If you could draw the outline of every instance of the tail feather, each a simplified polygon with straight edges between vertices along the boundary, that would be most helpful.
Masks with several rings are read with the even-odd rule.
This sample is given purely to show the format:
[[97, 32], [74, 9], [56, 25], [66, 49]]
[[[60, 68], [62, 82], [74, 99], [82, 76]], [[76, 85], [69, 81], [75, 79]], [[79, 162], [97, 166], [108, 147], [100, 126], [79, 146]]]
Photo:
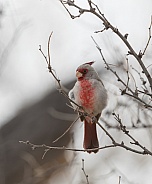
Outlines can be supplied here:
[[[84, 149], [90, 149], [97, 148], [99, 147], [99, 143], [98, 141], [96, 127], [96, 123], [92, 123], [88, 122], [85, 120], [84, 121], [84, 145], [83, 143]], [[86, 151], [89, 153], [93, 152], [96, 153], [98, 152], [98, 148], [97, 150], [90, 151]]]

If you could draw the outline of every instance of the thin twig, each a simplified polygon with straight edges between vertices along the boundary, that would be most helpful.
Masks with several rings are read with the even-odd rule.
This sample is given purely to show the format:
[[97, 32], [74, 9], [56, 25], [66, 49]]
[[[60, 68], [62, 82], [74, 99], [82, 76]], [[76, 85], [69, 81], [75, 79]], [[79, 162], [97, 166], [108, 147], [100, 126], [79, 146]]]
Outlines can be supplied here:
[[118, 81], [122, 83], [133, 95], [135, 93], [130, 89], [132, 88], [127, 87], [126, 83], [122, 80], [116, 72], [117, 71], [112, 70], [112, 69], [108, 63], [107, 62], [103, 54], [101, 49], [93, 37], [91, 35], [91, 37], [95, 44], [97, 49], [98, 49], [99, 52], [103, 60], [105, 65], [106, 65], [107, 70], [109, 70], [116, 76]]
[[133, 95], [127, 92], [125, 92], [126, 95], [131, 97], [135, 99], [143, 104], [145, 108], [150, 108], [151, 110], [152, 106], [152, 105], [149, 105], [149, 104], [145, 102], [137, 96], [135, 95]]
[[[98, 148], [88, 149], [82, 149], [68, 148], [64, 146], [60, 147], [54, 146], [50, 146], [43, 144], [37, 144], [37, 145], [32, 143], [29, 141], [19, 141], [19, 143], [25, 144], [30, 146], [32, 150], [34, 150], [38, 148], [45, 148], [51, 150], [64, 150], [71, 151], [84, 152], [91, 151], [95, 151], [99, 149], [104, 149], [108, 148], [115, 147], [115, 145], [109, 145]], [[142, 152], [141, 154], [143, 154]]]
[[113, 113], [113, 115], [116, 120], [119, 124], [120, 125], [120, 129], [134, 142], [130, 142], [130, 143], [138, 146], [142, 149], [145, 150], [143, 151], [149, 154], [152, 155], [152, 152], [150, 151], [139, 143], [129, 132], [126, 128], [127, 127], [123, 125], [121, 120], [118, 114]]
[[42, 155], [42, 159], [44, 159], [44, 158], [48, 151], [49, 151], [51, 150], [47, 148], [47, 149], [44, 150], [44, 154]]
[[[36, 145], [28, 141], [19, 141], [19, 143], [22, 143], [30, 146], [32, 150], [34, 150], [38, 148], [47, 148], [44, 150], [48, 149], [47, 152], [51, 150], [63, 150], [80, 152], [84, 152], [93, 151], [107, 149], [111, 148], [120, 147], [131, 152], [138, 154], [144, 155], [148, 155], [152, 156], [152, 153], [148, 151], [148, 153], [145, 149], [145, 151], [140, 151], [129, 147], [124, 144], [124, 142], [119, 143], [117, 142], [112, 142], [115, 144], [107, 145], [102, 147], [90, 149], [82, 149], [68, 148], [64, 146], [60, 147], [50, 146], [44, 144], [38, 145]], [[44, 159], [44, 156], [43, 157]]]
[[102, 130], [106, 133], [111, 140], [114, 145], [116, 142], [109, 132], [98, 122], [97, 123]]
[[57, 142], [58, 141], [65, 135], [67, 134], [65, 133], [69, 133], [68, 132], [79, 118], [79, 115], [72, 123], [66, 130], [63, 134], [53, 141], [53, 143]]
[[49, 37], [48, 42], [48, 66], [51, 66], [50, 61], [51, 63], [51, 61], [50, 52], [51, 54], [50, 49], [50, 43], [53, 32], [54, 31], [52, 31]]
[[[112, 143], [111, 145], [105, 146], [99, 148], [89, 149], [77, 149], [62, 147], [58, 147], [48, 146], [44, 144], [42, 145], [35, 145], [29, 142], [30, 141], [23, 142], [25, 141], [20, 141], [20, 143], [22, 143], [30, 145], [33, 150], [37, 148], [45, 148], [43, 156], [43, 159], [45, 155], [49, 150], [56, 149], [60, 150], [79, 151], [84, 151], [82, 152], [89, 151], [94, 151], [99, 149], [103, 149], [115, 147], [120, 147], [129, 151], [140, 154], [144, 155], [148, 155], [147, 154], [152, 156], [152, 152], [151, 152], [147, 149], [144, 147], [129, 134], [128, 134], [126, 129], [121, 129], [133, 140], [133, 144], [135, 144], [140, 147], [143, 151], [140, 151], [136, 149], [134, 149], [125, 145], [124, 142], [119, 143], [115, 141], [115, 140], [112, 136], [102, 125], [97, 122], [94, 123], [96, 123], [100, 126], [110, 139], [111, 139]], [[43, 52], [41, 48], [41, 45], [39, 49], [45, 59], [48, 66], [49, 71], [57, 82], [59, 87], [59, 92], [65, 96], [69, 101], [75, 104], [78, 108], [78, 110], [77, 111], [82, 113], [84, 117], [87, 116], [93, 118], [95, 117], [93, 117], [84, 111], [83, 112], [79, 109], [83, 107], [81, 107], [69, 98], [65, 91], [64, 91], [62, 87], [61, 82], [56, 76], [52, 68], [50, 60], [51, 60], [50, 55], [50, 44], [52, 33], [51, 33], [48, 40], [48, 60], [47, 58]], [[133, 94], [132, 96], [134, 96], [134, 93], [120, 78], [117, 74], [117, 73], [112, 70], [109, 66], [104, 57], [99, 46], [98, 45], [94, 40], [99, 51], [108, 69], [112, 71], [117, 77], [124, 85], [125, 86], [127, 86], [126, 88]], [[68, 1], [68, 5], [73, 6], [73, 1]], [[74, 7], [79, 8], [77, 9], [82, 10], [76, 5], [74, 5]], [[102, 17], [105, 21], [106, 20], [103, 14]], [[89, 11], [96, 11], [94, 10], [86, 10]], [[138, 96], [135, 98], [138, 99]], [[81, 14], [84, 12], [80, 12]], [[141, 100], [140, 98], [139, 102]], [[61, 136], [62, 138], [62, 135]]]
[[150, 25], [148, 29], [149, 29], [149, 37], [147, 43], [143, 52], [142, 55], [144, 55], [147, 49], [151, 39], [151, 33], [152, 21], [152, 17], [151, 15], [151, 20]]
[[[126, 126], [126, 129], [130, 130], [141, 129], [147, 129], [152, 128], [152, 124], [147, 124], [149, 125], [143, 124], [137, 125], [133, 124], [132, 126]], [[110, 129], [110, 128], [120, 130], [120, 126], [118, 125], [113, 125], [112, 123], [108, 123], [106, 120], [101, 117], [100, 120], [104, 123], [106, 127]]]
[[138, 90], [137, 86], [136, 81], [133, 75], [130, 71], [128, 71], [130, 75], [131, 76], [133, 81], [134, 81], [135, 89], [135, 93], [138, 97]]
[[[128, 54], [133, 56], [137, 61], [141, 67], [143, 71], [143, 72], [147, 78], [147, 79], [149, 82], [149, 84], [152, 92], [152, 79], [150, 74], [142, 60], [143, 52], [142, 54], [140, 50], [138, 55], [129, 42], [128, 43], [127, 37], [122, 34], [118, 29], [119, 28], [114, 27], [106, 18], [103, 13], [102, 14], [98, 7], [98, 6], [93, 3], [91, 4], [95, 6], [95, 8], [85, 9], [80, 7], [74, 3], [74, 1], [67, 0], [67, 1], [60, 0], [61, 3], [65, 6], [64, 4], [66, 4], [70, 6], [74, 7], [79, 10], [79, 13], [81, 13], [77, 16], [72, 16], [74, 18], [79, 17], [84, 13], [86, 12], [94, 14], [97, 17], [102, 21], [106, 29], [110, 29], [121, 39], [128, 49], [129, 49]], [[68, 11], [69, 15], [71, 16], [71, 14], [69, 10]], [[89, 3], [90, 5], [90, 0]], [[68, 9], [67, 7], [66, 10]], [[95, 10], [97, 9], [98, 11]]]
[[[117, 78], [118, 81], [122, 83], [125, 87], [125, 89], [120, 91], [122, 91], [121, 95], [122, 93], [122, 95], [126, 94], [126, 95], [131, 97], [137, 100], [142, 103], [143, 103], [146, 108], [152, 108], [152, 105], [148, 104], [140, 98], [138, 96], [137, 90], [135, 90], [135, 92], [120, 78], [116, 71], [113, 70], [107, 62], [103, 54], [101, 49], [93, 37], [91, 35], [91, 37], [95, 44], [97, 49], [98, 49], [99, 52], [103, 60], [105, 65], [106, 65], [107, 70], [111, 71]], [[131, 94], [127, 92], [126, 88], [127, 89], [128, 89], [129, 92], [131, 92]]]
[[127, 70], [126, 71], [127, 75], [127, 79], [126, 90], [128, 89], [130, 77], [129, 76], [129, 71], [128, 58], [126, 58], [127, 66]]
[[[74, 4], [74, 1], [69, 0], [65, 1], [61, 0], [60, 1], [68, 13], [72, 19], [78, 18], [85, 12], [89, 12], [90, 10], [80, 8], [80, 7]], [[65, 5], [66, 4], [70, 6], [73, 6], [79, 10], [79, 14], [77, 15], [72, 15], [68, 9]]]
[[50, 43], [53, 32], [51, 32], [49, 36], [48, 43], [48, 60], [47, 57], [44, 53], [42, 49], [41, 45], [39, 45], [39, 50], [43, 56], [47, 64], [48, 68], [49, 71], [58, 84], [58, 91], [67, 98], [67, 99], [78, 107], [81, 108], [81, 106], [80, 106], [68, 97], [67, 93], [66, 93], [62, 87], [60, 79], [57, 78], [55, 73], [54, 72], [54, 71], [51, 65], [50, 50]]
[[101, 16], [102, 15], [104, 18], [104, 14], [102, 14], [98, 6], [93, 2], [91, 3], [95, 6]]
[[100, 33], [106, 30], [106, 28], [101, 29], [103, 30], [96, 31], [93, 33]]
[[88, 176], [85, 171], [84, 163], [84, 159], [82, 159], [82, 170], [86, 179], [87, 184], [89, 184], [89, 181]]
[[146, 84], [147, 82], [141, 75], [140, 73], [136, 68], [132, 67], [132, 68], [139, 76], [143, 86], [144, 86], [146, 91], [148, 91]]
[[146, 90], [143, 91], [139, 90], [138, 91], [138, 92], [143, 94], [146, 95], [150, 96], [152, 99], [152, 94], [151, 94]]

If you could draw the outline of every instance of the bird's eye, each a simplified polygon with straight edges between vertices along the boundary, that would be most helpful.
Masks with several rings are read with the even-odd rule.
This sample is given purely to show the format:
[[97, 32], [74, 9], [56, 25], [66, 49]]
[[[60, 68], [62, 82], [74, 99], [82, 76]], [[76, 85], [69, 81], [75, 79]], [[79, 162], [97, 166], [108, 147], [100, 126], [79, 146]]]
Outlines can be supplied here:
[[86, 68], [85, 70], [84, 68], [83, 73], [86, 74], [87, 72]]

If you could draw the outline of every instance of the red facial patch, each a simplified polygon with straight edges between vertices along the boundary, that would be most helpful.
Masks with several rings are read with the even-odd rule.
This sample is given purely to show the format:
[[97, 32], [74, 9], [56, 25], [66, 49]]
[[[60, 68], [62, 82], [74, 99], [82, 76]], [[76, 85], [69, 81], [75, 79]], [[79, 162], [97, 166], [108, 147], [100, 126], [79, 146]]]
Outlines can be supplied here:
[[88, 111], [93, 111], [94, 101], [94, 88], [92, 88], [92, 83], [88, 80], [81, 80], [80, 83], [81, 88], [80, 91], [79, 96], [80, 94], [80, 99], [82, 107], [85, 107], [83, 108], [90, 110]]

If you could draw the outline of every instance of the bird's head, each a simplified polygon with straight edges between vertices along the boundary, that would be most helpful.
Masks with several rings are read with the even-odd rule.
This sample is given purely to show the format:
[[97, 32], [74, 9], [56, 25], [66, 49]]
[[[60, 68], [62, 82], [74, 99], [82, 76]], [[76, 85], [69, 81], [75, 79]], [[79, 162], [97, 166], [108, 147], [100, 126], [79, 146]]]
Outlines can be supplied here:
[[79, 82], [80, 81], [84, 79], [87, 80], [95, 78], [95, 79], [99, 78], [98, 75], [93, 67], [91, 65], [95, 62], [91, 61], [93, 62], [89, 62], [81, 65], [77, 68], [76, 72], [76, 76]]

